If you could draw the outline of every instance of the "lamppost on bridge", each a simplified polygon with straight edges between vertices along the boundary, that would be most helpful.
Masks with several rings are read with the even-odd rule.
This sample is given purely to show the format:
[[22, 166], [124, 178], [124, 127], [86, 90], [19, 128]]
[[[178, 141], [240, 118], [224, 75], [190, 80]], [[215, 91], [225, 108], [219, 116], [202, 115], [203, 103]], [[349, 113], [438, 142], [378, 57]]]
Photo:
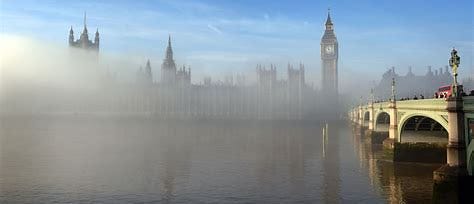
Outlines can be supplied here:
[[391, 91], [391, 101], [394, 102], [395, 102], [396, 98], [395, 100], [395, 78], [392, 78]]
[[361, 125], [363, 125], [363, 119], [362, 106], [363, 102], [362, 104], [362, 98], [363, 100], [362, 96], [360, 96], [359, 105], [358, 111], [359, 111], [358, 123]]
[[453, 79], [452, 91], [453, 89], [452, 96], [453, 97], [459, 97], [460, 94], [459, 93], [458, 87], [457, 76], [458, 75], [457, 70], [459, 66], [460, 62], [460, 58], [457, 54], [457, 51], [454, 47], [451, 52], [451, 57], [449, 60], [449, 65], [452, 69]]
[[457, 78], [457, 69], [460, 63], [460, 58], [457, 54], [457, 52], [454, 48], [451, 52], [451, 57], [448, 64], [451, 66], [454, 81], [452, 86], [453, 90], [452, 95], [447, 100], [447, 107], [448, 115], [447, 119], [448, 123], [448, 133], [447, 156], [447, 164], [441, 167], [437, 170], [434, 173], [435, 186], [441, 183], [448, 182], [453, 182], [457, 183], [463, 179], [461, 178], [467, 175], [467, 155], [466, 157], [465, 127], [463, 99], [458, 89]]
[[390, 123], [389, 130], [389, 138], [387, 138], [384, 142], [384, 146], [386, 146], [390, 148], [394, 148], [394, 144], [395, 142], [399, 142], [398, 133], [398, 122], [396, 101], [395, 90], [395, 78], [392, 78], [392, 82], [391, 87], [392, 91], [389, 106]]
[[370, 93], [370, 99], [372, 104], [373, 104], [375, 100], [374, 93], [374, 88], [371, 88]]
[[374, 100], [374, 90], [375, 89], [371, 88], [370, 93], [370, 97], [368, 106], [369, 116], [369, 122], [368, 129], [372, 131], [373, 130], [374, 130]]

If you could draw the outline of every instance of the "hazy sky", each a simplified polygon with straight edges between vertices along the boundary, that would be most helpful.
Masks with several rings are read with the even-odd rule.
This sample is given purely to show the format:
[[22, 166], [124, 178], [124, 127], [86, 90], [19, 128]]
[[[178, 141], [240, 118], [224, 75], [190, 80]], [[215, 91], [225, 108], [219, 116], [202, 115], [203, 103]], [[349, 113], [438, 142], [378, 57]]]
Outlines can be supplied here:
[[184, 64], [191, 65], [195, 77], [192, 81], [200, 81], [204, 75], [216, 75], [220, 76], [233, 73], [253, 73], [257, 63], [265, 64], [276, 63], [281, 77], [285, 76], [287, 63], [297, 64], [301, 61], [306, 65], [308, 83], [319, 79], [320, 71], [320, 39], [322, 35], [329, 6], [340, 46], [340, 73], [342, 87], [351, 85], [343, 80], [347, 78], [367, 75], [377, 80], [391, 66], [396, 66], [399, 73], [405, 74], [410, 64], [416, 74], [426, 74], [426, 66], [431, 65], [435, 68], [447, 65], [450, 49], [454, 46], [460, 51], [463, 74], [472, 74], [474, 53], [473, 49], [474, 45], [473, 4], [471, 0], [445, 1], [435, 0], [425, 1], [421, 0], [371, 1], [360, 0], [318, 1], [246, 0], [232, 1], [202, 0], [112, 1], [35, 1], [1, 0], [0, 16], [2, 33], [31, 37], [50, 43], [67, 46], [68, 31], [72, 24], [77, 38], [82, 29], [84, 11], [87, 11], [87, 23], [90, 35], [98, 28], [101, 35], [101, 53], [130, 56], [130, 60], [137, 64], [144, 64], [147, 58], [151, 59], [154, 71], [158, 72], [164, 53], [168, 34], [172, 35], [176, 61], [179, 65]]

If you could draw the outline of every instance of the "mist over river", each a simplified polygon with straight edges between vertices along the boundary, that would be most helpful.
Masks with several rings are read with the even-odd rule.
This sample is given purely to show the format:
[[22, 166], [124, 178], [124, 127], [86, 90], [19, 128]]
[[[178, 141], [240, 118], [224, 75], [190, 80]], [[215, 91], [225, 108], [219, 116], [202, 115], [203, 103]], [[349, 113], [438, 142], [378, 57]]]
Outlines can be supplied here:
[[441, 165], [411, 164], [396, 164], [383, 158], [381, 147], [364, 144], [363, 139], [348, 122], [328, 124], [328, 134], [326, 138], [321, 134], [324, 124], [311, 121], [267, 121], [161, 120], [144, 117], [134, 117], [36, 116], [11, 116], [1, 118], [0, 135], [0, 203], [216, 203], [287, 203], [291, 202], [312, 203], [362, 202], [366, 203], [405, 202], [430, 202], [432, 195], [432, 172]]

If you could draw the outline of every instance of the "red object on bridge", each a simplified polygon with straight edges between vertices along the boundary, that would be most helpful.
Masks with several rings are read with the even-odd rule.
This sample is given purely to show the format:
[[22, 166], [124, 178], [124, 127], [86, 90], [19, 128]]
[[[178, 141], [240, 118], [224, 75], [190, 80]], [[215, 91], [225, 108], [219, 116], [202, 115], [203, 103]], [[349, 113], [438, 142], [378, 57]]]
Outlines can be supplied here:
[[[437, 98], [444, 98], [451, 97], [452, 93], [452, 85], [447, 85], [439, 87], [437, 93], [436, 91], [436, 95], [439, 97]], [[462, 90], [462, 85], [459, 85], [459, 90]]]
[[446, 98], [451, 96], [452, 92], [452, 86], [450, 85], [445, 85], [447, 86], [443, 86], [439, 87], [437, 92], [436, 93], [439, 98]]

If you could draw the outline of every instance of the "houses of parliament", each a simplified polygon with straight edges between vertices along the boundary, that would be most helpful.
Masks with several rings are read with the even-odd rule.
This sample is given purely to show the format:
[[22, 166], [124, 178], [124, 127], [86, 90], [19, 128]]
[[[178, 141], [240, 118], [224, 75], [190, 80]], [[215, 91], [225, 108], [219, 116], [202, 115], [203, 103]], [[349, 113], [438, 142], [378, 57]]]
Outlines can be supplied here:
[[[338, 52], [338, 46], [331, 18], [328, 11], [324, 34], [321, 40], [322, 90], [318, 90], [306, 83], [305, 78], [305, 66], [301, 63], [295, 66], [288, 63], [286, 71], [287, 75], [286, 79], [277, 79], [277, 66], [272, 64], [267, 66], [260, 64], [256, 65], [255, 70], [257, 81], [253, 84], [246, 84], [243, 78], [231, 79], [223, 81], [213, 82], [209, 79], [204, 80], [204, 83], [196, 84], [191, 84], [191, 66], [178, 66], [174, 58], [171, 35], [167, 40], [164, 58], [160, 65], [161, 73], [159, 81], [155, 81], [153, 70], [154, 63], [149, 60], [145, 62], [143, 67], [139, 67], [136, 72], [135, 83], [115, 89], [111, 89], [101, 94], [97, 94], [98, 98], [86, 105], [64, 103], [69, 105], [61, 106], [61, 111], [118, 113], [129, 114], [146, 114], [166, 118], [214, 118], [263, 119], [282, 120], [305, 119], [318, 116], [318, 108], [324, 101], [320, 98], [337, 97], [338, 93], [338, 72], [337, 68]], [[86, 17], [84, 14], [84, 27], [79, 39], [75, 40], [73, 28], [71, 26], [69, 37], [69, 44], [71, 48], [82, 49], [92, 52], [99, 52], [100, 41], [98, 30], [96, 31], [94, 41], [90, 40], [86, 23]]]
[[386, 99], [390, 97], [391, 91], [391, 87], [392, 79], [396, 80], [396, 89], [397, 95], [401, 98], [409, 98], [418, 97], [422, 96], [428, 98], [432, 97], [439, 87], [443, 86], [450, 85], [452, 81], [452, 77], [447, 66], [443, 68], [434, 69], [430, 66], [427, 66], [426, 74], [422, 75], [415, 75], [413, 72], [412, 67], [409, 67], [406, 74], [397, 74], [395, 67], [392, 67], [385, 72], [382, 76], [382, 78], [379, 83], [375, 87], [375, 94], [377, 98], [382, 99]]

